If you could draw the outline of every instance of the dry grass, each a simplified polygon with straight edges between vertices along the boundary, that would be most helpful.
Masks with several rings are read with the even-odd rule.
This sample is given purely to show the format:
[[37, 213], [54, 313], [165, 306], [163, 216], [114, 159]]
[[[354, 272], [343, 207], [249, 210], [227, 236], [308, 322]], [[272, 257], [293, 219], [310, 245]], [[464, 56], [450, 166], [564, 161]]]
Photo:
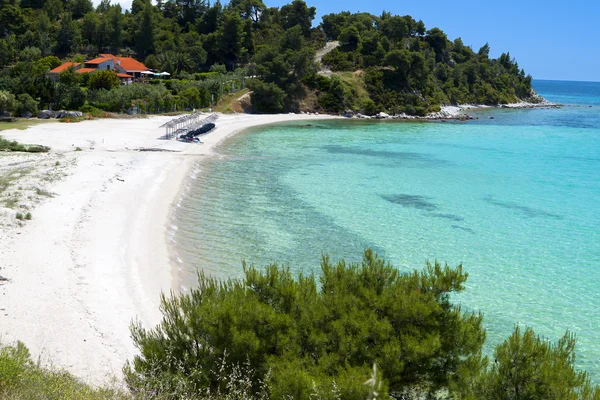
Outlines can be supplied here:
[[354, 104], [355, 108], [359, 108], [362, 103], [370, 98], [365, 86], [363, 78], [363, 71], [359, 70], [352, 72], [337, 72], [335, 73], [350, 90], [353, 91], [354, 97]]
[[245, 112], [244, 108], [240, 102], [240, 98], [244, 97], [245, 95], [249, 93], [249, 89], [246, 88], [232, 94], [228, 94], [222, 97], [217, 104], [213, 107], [213, 111], [217, 112], [228, 113], [243, 113]]
[[22, 220], [26, 220], [27, 213], [34, 209], [36, 205], [54, 196], [51, 190], [51, 186], [55, 181], [63, 179], [76, 161], [74, 157], [67, 157], [61, 154], [53, 153], [34, 154], [28, 153], [0, 152], [0, 208], [15, 210], [12, 212], [0, 212], [0, 224], [7, 227], [17, 225], [21, 222], [15, 219], [14, 211], [21, 213], [23, 217]]

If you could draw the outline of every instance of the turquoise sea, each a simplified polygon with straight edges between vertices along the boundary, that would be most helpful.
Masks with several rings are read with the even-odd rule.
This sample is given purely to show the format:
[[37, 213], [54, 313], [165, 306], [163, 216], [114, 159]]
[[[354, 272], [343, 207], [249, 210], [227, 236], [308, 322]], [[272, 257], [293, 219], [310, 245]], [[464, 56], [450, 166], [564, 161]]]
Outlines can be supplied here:
[[549, 100], [566, 105], [560, 109], [492, 110], [473, 112], [480, 120], [464, 122], [386, 122], [345, 121], [289, 123], [258, 129], [234, 137], [219, 149], [222, 158], [201, 164], [174, 216], [174, 238], [185, 284], [193, 282], [197, 267], [221, 278], [242, 276], [241, 260], [260, 266], [275, 263], [290, 265], [294, 271], [318, 271], [321, 253], [329, 254], [332, 259], [360, 260], [363, 248], [372, 248], [403, 271], [423, 267], [426, 260], [438, 260], [453, 265], [462, 264], [470, 275], [465, 293], [454, 299], [467, 309], [483, 311], [488, 335], [488, 350], [508, 336], [516, 323], [533, 327], [538, 333], [554, 341], [568, 329], [579, 336], [577, 365], [589, 371], [595, 381], [600, 381], [600, 83], [545, 81], [533, 81], [537, 91]]

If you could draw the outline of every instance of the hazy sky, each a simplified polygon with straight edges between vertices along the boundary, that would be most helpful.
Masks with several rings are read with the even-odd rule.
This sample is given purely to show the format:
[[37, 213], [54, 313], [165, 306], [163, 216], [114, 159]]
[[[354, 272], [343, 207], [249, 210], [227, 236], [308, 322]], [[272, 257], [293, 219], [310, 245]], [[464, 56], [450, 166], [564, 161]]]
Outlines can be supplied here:
[[[600, 81], [600, 0], [574, 0], [568, 1], [546, 0], [506, 0], [498, 1], [472, 0], [450, 1], [414, 0], [410, 1], [386, 0], [375, 1], [355, 0], [305, 0], [309, 5], [317, 8], [316, 26], [320, 21], [322, 15], [346, 10], [353, 12], [362, 11], [380, 15], [383, 10], [399, 15], [411, 15], [417, 20], [422, 19], [428, 29], [437, 26], [447, 33], [450, 40], [460, 37], [476, 51], [488, 41], [491, 47], [491, 56], [496, 57], [503, 52], [509, 51], [527, 73], [538, 79]], [[282, 6], [292, 0], [263, 0], [267, 6]], [[131, 0], [120, 1], [124, 7], [130, 7]]]

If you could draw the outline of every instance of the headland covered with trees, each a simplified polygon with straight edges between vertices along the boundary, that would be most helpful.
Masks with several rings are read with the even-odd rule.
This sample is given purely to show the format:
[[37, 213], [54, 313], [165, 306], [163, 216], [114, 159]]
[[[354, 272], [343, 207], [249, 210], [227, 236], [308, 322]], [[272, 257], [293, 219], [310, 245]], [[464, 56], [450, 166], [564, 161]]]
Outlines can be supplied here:
[[[162, 1], [134, 0], [130, 10], [104, 0], [95, 8], [90, 0], [1, 0], [0, 8], [0, 113], [18, 116], [33, 114], [48, 107], [89, 112], [123, 112], [132, 107], [147, 113], [210, 107], [227, 91], [245, 86], [251, 89], [251, 111], [258, 112], [314, 111], [336, 113], [349, 109], [370, 115], [380, 112], [422, 115], [439, 110], [442, 104], [499, 104], [538, 99], [532, 94], [531, 79], [506, 52], [497, 59], [490, 58], [488, 44], [475, 51], [460, 39], [450, 40], [444, 32], [410, 16], [397, 16], [384, 11], [380, 16], [364, 13], [341, 12], [324, 16], [319, 24], [315, 21], [316, 9], [299, 0], [295, 0], [279, 8], [266, 6], [261, 0], [233, 0], [224, 5], [219, 2], [176, 0]], [[169, 73], [170, 79], [135, 79], [124, 86], [113, 71], [76, 71], [76, 67], [65, 68], [52, 80], [48, 72], [66, 62], [81, 64], [104, 53], [135, 58], [151, 70]], [[330, 40], [340, 44], [315, 62], [315, 54]]]

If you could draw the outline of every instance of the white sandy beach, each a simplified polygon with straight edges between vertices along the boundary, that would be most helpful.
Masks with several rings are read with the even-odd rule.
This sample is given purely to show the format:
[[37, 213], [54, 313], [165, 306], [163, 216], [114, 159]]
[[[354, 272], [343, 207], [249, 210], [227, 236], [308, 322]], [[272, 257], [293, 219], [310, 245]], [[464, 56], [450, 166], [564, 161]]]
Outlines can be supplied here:
[[[176, 267], [169, 254], [166, 231], [172, 208], [195, 161], [202, 157], [215, 156], [214, 147], [230, 135], [252, 126], [292, 120], [312, 120], [333, 117], [308, 115], [220, 115], [216, 130], [202, 137], [203, 144], [192, 144], [156, 139], [165, 133], [159, 126], [173, 117], [123, 120], [103, 119], [72, 124], [50, 123], [35, 126], [23, 131], [1, 131], [0, 136], [7, 139], [50, 146], [53, 150], [48, 154], [0, 154], [0, 172], [22, 165], [33, 171], [8, 190], [25, 191], [35, 186], [37, 193], [52, 192], [39, 201], [23, 199], [33, 216], [29, 222], [15, 223], [15, 210], [0, 207], [0, 276], [9, 280], [0, 282], [0, 343], [10, 343], [20, 340], [28, 346], [34, 358], [68, 370], [88, 382], [101, 383], [113, 377], [120, 377], [122, 365], [136, 353], [129, 335], [129, 324], [137, 318], [148, 328], [160, 322], [159, 295], [178, 287], [173, 272]], [[141, 147], [172, 151], [138, 151]]]

